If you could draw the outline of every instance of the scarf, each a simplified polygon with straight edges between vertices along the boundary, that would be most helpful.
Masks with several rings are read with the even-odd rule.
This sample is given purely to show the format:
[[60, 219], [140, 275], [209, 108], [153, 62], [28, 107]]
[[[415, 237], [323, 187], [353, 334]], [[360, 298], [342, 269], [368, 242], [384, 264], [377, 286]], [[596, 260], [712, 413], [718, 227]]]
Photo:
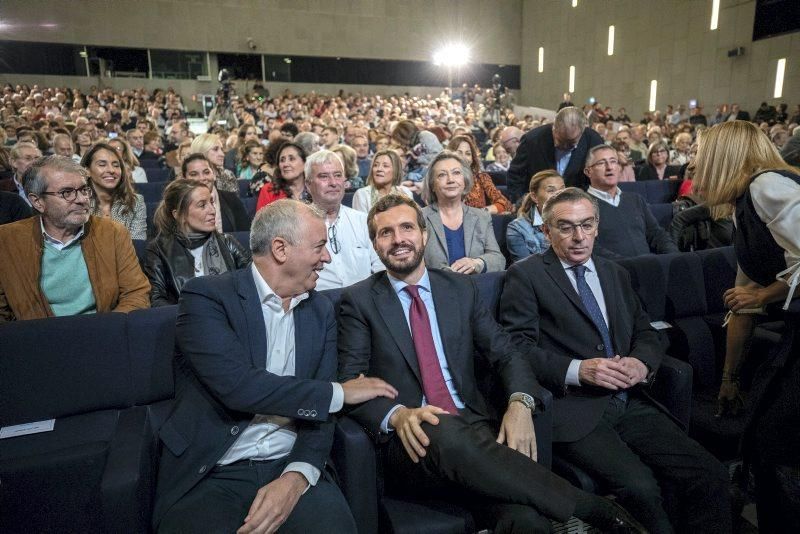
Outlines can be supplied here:
[[220, 250], [218, 240], [214, 238], [215, 232], [205, 233], [189, 232], [187, 236], [178, 235], [177, 240], [185, 247], [191, 251], [202, 246], [203, 275], [215, 275], [223, 273], [228, 270]]

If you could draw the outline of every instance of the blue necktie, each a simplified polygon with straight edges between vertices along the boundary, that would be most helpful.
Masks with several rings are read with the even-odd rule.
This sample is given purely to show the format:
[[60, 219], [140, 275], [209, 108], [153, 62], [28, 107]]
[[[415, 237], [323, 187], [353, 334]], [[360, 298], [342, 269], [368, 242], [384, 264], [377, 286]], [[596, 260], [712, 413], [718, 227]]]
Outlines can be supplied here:
[[[606, 356], [612, 359], [615, 355], [614, 350], [611, 340], [609, 330], [597, 301], [594, 295], [585, 279], [586, 265], [576, 265], [572, 267], [576, 277], [576, 283], [579, 295], [592, 321], [598, 330], [602, 338]], [[627, 399], [627, 392], [621, 391], [614, 395], [623, 401]]]

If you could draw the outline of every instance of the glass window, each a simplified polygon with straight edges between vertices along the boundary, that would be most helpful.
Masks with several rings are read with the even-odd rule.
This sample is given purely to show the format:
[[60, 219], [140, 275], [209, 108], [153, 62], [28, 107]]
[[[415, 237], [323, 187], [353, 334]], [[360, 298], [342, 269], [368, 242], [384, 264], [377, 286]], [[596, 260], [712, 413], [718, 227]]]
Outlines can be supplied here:
[[199, 76], [208, 76], [208, 65], [205, 52], [194, 52], [150, 49], [150, 57], [152, 74], [153, 78], [178, 79], [195, 79]]
[[86, 76], [86, 61], [81, 55], [83, 46], [33, 42], [11, 41], [0, 41], [0, 73], [35, 74], [43, 74], [77, 76]]
[[102, 68], [105, 76], [116, 77], [148, 78], [148, 62], [146, 49], [123, 48], [107, 47], [97, 47], [91, 46], [87, 48], [89, 56], [91, 75], [99, 75]]
[[217, 56], [219, 70], [227, 69], [230, 74], [232, 79], [247, 80], [262, 80], [262, 72], [261, 55], [247, 54], [236, 54], [218, 53]]

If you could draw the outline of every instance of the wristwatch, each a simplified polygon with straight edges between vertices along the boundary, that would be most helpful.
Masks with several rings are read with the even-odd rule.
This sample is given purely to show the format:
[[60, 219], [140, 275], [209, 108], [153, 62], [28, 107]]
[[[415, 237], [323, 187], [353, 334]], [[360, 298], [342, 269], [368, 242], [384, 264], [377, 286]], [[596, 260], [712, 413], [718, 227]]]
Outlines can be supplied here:
[[533, 397], [529, 394], [520, 392], [516, 392], [511, 395], [509, 399], [509, 404], [516, 401], [521, 403], [527, 408], [531, 410], [535, 409], [535, 401]]

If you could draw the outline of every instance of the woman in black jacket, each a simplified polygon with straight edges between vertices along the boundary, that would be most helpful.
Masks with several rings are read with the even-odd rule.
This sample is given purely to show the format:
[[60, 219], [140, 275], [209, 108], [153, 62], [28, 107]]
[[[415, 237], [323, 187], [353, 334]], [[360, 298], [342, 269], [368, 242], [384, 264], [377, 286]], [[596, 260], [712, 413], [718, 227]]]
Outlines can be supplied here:
[[680, 167], [666, 164], [669, 158], [669, 150], [667, 144], [662, 141], [657, 141], [650, 146], [647, 155], [645, 164], [640, 167], [636, 174], [636, 181], [658, 180], [669, 179], [677, 179]]
[[161, 202], [153, 218], [158, 235], [147, 244], [144, 271], [151, 284], [151, 303], [153, 307], [176, 304], [183, 285], [193, 277], [219, 274], [246, 266], [251, 262], [251, 254], [232, 236], [216, 231], [216, 210], [211, 189], [199, 180], [181, 179], [170, 183], [166, 188]]
[[247, 214], [246, 209], [236, 193], [220, 190], [217, 186], [217, 178], [210, 161], [203, 154], [192, 154], [184, 159], [181, 168], [183, 178], [197, 180], [211, 188], [214, 203], [217, 209], [216, 222], [216, 231], [223, 232], [250, 231], [250, 218]]

